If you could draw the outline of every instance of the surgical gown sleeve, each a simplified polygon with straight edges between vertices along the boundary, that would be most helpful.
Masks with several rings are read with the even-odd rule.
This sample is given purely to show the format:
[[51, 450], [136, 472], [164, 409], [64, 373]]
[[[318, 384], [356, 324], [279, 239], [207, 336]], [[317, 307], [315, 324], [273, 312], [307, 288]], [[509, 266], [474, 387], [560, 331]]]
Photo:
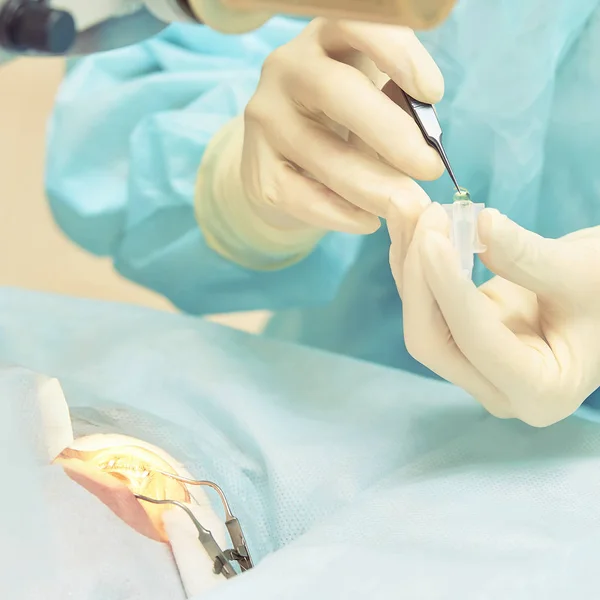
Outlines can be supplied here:
[[260, 272], [246, 269], [219, 256], [206, 245], [194, 215], [194, 193], [197, 174], [205, 149], [216, 132], [243, 111], [258, 82], [263, 61], [273, 49], [295, 37], [305, 25], [299, 20], [277, 18], [256, 32], [241, 36], [224, 36], [198, 25], [174, 25], [152, 40], [120, 50], [84, 58], [72, 65], [59, 93], [50, 124], [47, 147], [46, 190], [56, 222], [70, 238], [93, 254], [110, 256], [121, 275], [162, 294], [182, 310], [197, 314], [258, 309], [274, 310], [325, 303], [333, 298], [344, 276], [357, 257], [361, 240], [341, 233], [326, 236], [309, 256], [290, 268], [274, 272]]

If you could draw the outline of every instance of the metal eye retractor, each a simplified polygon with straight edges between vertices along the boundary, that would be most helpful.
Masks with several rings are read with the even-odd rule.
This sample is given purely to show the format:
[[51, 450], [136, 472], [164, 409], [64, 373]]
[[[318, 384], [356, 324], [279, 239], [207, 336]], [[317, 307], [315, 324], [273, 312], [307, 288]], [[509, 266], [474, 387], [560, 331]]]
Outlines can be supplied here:
[[229, 579], [239, 574], [230, 563], [237, 562], [242, 572], [252, 569], [253, 565], [244, 534], [238, 519], [234, 516], [223, 490], [214, 482], [203, 480], [195, 480], [183, 477], [175, 474], [155, 469], [152, 472], [160, 474], [190, 486], [202, 486], [211, 488], [218, 494], [225, 512], [225, 524], [233, 545], [232, 549], [222, 550], [210, 531], [201, 524], [187, 505], [179, 501], [166, 499], [159, 500], [142, 495], [136, 494], [136, 498], [142, 501], [161, 505], [168, 504], [179, 507], [189, 516], [197, 530], [199, 540], [213, 562], [214, 573], [218, 575], [222, 574], [225, 578]]

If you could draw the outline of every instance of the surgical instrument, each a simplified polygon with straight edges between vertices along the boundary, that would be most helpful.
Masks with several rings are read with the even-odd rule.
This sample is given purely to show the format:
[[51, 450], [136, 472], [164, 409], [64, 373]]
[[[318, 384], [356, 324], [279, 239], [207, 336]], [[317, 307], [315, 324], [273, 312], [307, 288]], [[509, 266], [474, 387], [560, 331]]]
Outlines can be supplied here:
[[136, 494], [136, 499], [155, 504], [171, 504], [184, 510], [192, 520], [198, 532], [199, 540], [213, 562], [215, 574], [222, 574], [228, 579], [233, 577], [237, 574], [231, 564], [231, 560], [238, 563], [242, 572], [252, 569], [253, 564], [245, 538], [244, 534], [238, 519], [233, 515], [228, 501], [222, 489], [216, 483], [206, 480], [195, 480], [157, 469], [154, 472], [190, 486], [203, 486], [211, 488], [218, 494], [225, 512], [225, 524], [233, 545], [232, 549], [222, 550], [209, 530], [203, 527], [186, 504], [175, 500], [158, 500], [144, 495]]
[[381, 2], [346, 0], [64, 0], [0, 0], [0, 64], [20, 55], [78, 55], [107, 50], [136, 43], [154, 35], [172, 22], [204, 23], [226, 33], [239, 33], [260, 27], [271, 15], [285, 12], [306, 16], [319, 16], [393, 23], [417, 29], [431, 28], [445, 19], [457, 0], [429, 0], [425, 4], [408, 0], [388, 0]]
[[199, 540], [213, 562], [215, 574], [222, 574], [228, 579], [234, 577], [236, 573], [225, 553], [219, 546], [211, 532], [202, 526], [188, 506], [182, 502], [168, 499], [160, 500], [137, 494], [134, 496], [139, 500], [159, 505], [171, 505], [176, 506], [185, 511], [192, 521], [198, 532]]
[[442, 129], [434, 106], [417, 100], [404, 92], [405, 97], [410, 111], [421, 131], [427, 143], [437, 151], [441, 158], [447, 171], [453, 182], [459, 195], [462, 193], [456, 177], [451, 166], [447, 155], [442, 143]]
[[[447, 154], [442, 143], [442, 129], [434, 106], [417, 100], [393, 84], [390, 88], [384, 89], [391, 99], [399, 103], [404, 96], [407, 106], [428, 144], [438, 152], [450, 177], [456, 189], [452, 204], [441, 204], [450, 220], [450, 239], [457, 253], [462, 273], [468, 278], [472, 277], [474, 265], [474, 254], [485, 252], [486, 248], [479, 240], [478, 231], [478, 216], [485, 207], [483, 203], [473, 203], [469, 192], [465, 189], [460, 187], [449, 161]], [[398, 93], [398, 89], [402, 92], [402, 96]]]
[[158, 470], [154, 471], [168, 477], [176, 481], [192, 486], [204, 486], [213, 489], [219, 496], [225, 512], [225, 524], [234, 546], [233, 551], [233, 560], [237, 561], [243, 571], [251, 569], [253, 565], [242, 529], [238, 519], [234, 516], [223, 490], [213, 482], [205, 480], [194, 480], [171, 473]]

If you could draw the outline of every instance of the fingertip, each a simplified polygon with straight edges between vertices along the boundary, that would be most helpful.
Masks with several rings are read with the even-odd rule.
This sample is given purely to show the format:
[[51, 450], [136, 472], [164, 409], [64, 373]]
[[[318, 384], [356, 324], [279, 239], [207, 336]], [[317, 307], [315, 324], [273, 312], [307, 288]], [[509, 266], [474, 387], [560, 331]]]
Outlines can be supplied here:
[[350, 219], [346, 218], [342, 219], [311, 219], [310, 225], [326, 231], [330, 231], [355, 235], [371, 235], [380, 229], [382, 222], [376, 217], [372, 219]]
[[447, 239], [439, 232], [430, 230], [424, 233], [422, 237], [421, 248], [421, 252], [423, 256], [429, 259], [435, 259], [442, 253], [447, 252], [449, 243]]
[[439, 76], [440, 80], [435, 90], [432, 90], [431, 93], [433, 100], [432, 104], [436, 104], [442, 101], [445, 93], [445, 82], [441, 71], [439, 71]]
[[401, 244], [397, 243], [392, 243], [388, 254], [390, 269], [396, 288], [401, 299], [403, 298], [404, 284], [403, 286], [404, 266], [404, 262], [406, 259], [406, 252], [403, 251]]
[[409, 123], [410, 130], [405, 137], [405, 145], [410, 151], [404, 159], [404, 163], [394, 164], [395, 168], [399, 168], [415, 180], [420, 181], [433, 181], [438, 179], [445, 173], [445, 167], [440, 157], [438, 152], [427, 143], [414, 120]]
[[434, 181], [440, 178], [445, 173], [445, 167], [437, 151], [427, 145], [420, 161], [420, 173], [418, 179], [425, 181]]
[[379, 230], [381, 226], [381, 222], [379, 218], [373, 215], [366, 213], [359, 218], [351, 220], [345, 220], [338, 222], [338, 226], [332, 228], [332, 229], [351, 234], [360, 235], [370, 235]]
[[374, 217], [370, 223], [365, 223], [361, 226], [363, 227], [362, 234], [365, 235], [370, 235], [378, 231], [381, 227], [381, 221], [378, 217]]
[[395, 218], [403, 216], [407, 216], [412, 218], [416, 216], [418, 218], [431, 204], [431, 200], [424, 190], [416, 184], [409, 192], [402, 192], [391, 194], [388, 209], [388, 214], [385, 218]]
[[415, 197], [421, 207], [425, 209], [430, 208], [428, 207], [432, 205], [432, 201], [428, 194], [419, 185], [415, 184], [416, 188], [415, 191]]
[[412, 239], [418, 222], [422, 214], [431, 204], [431, 200], [422, 188], [412, 181], [413, 185], [409, 191], [396, 194], [391, 196], [386, 216], [387, 225], [390, 238], [393, 242], [403, 243]]
[[378, 216], [354, 205], [320, 184], [316, 184], [311, 190], [317, 192], [313, 198], [300, 204], [296, 203], [291, 204], [288, 209], [289, 214], [300, 222], [324, 231], [334, 231], [352, 234], [367, 235], [375, 232], [381, 227], [381, 222]]
[[418, 223], [418, 227], [421, 231], [426, 230], [432, 230], [443, 234], [447, 234], [449, 226], [449, 219], [442, 205], [436, 202], [432, 202], [430, 206], [424, 211]]
[[375, 61], [380, 69], [386, 73], [400, 88], [416, 99], [428, 103], [434, 104], [440, 101], [444, 94], [444, 78], [434, 59], [411, 29], [397, 27], [389, 28], [380, 36], [379, 47], [388, 51], [385, 52], [378, 51], [379, 57]]
[[499, 407], [493, 408], [486, 407], [486, 410], [495, 418], [502, 420], [514, 420], [515, 418], [514, 414], [506, 407]]
[[489, 269], [491, 260], [494, 264], [494, 269], [499, 268], [500, 263], [510, 261], [508, 257], [513, 255], [516, 246], [520, 243], [521, 237], [521, 228], [506, 216], [494, 208], [486, 208], [480, 214], [478, 220], [478, 230], [480, 241], [487, 250], [479, 256]]
[[440, 231], [430, 229], [422, 234], [419, 250], [423, 265], [430, 273], [443, 274], [445, 276], [453, 272], [460, 276], [462, 273], [457, 254], [448, 237]]
[[428, 209], [428, 213], [430, 217], [435, 216], [436, 219], [443, 219], [447, 220], [447, 215], [442, 205], [438, 202], [432, 202], [431, 206]]
[[401, 222], [403, 215], [404, 211], [404, 207], [401, 201], [392, 199], [391, 200], [388, 207], [386, 218], [387, 225], [390, 232], [396, 229]]
[[494, 224], [502, 215], [496, 208], [485, 208], [480, 214], [478, 218], [478, 231], [480, 238], [485, 245], [488, 245], [492, 239], [494, 231]]
[[401, 260], [400, 245], [391, 241], [388, 257], [392, 273], [392, 274], [396, 280], [397, 265], [398, 266]]
[[404, 231], [402, 215], [395, 210], [392, 210], [386, 220], [387, 224], [387, 229], [391, 244], [392, 247], [397, 246], [397, 248], [402, 247], [404, 240]]
[[427, 65], [422, 65], [415, 70], [415, 82], [423, 101], [432, 104], [438, 104], [443, 98], [445, 90], [445, 84], [443, 76], [440, 70], [431, 57], [428, 56], [429, 60]]
[[444, 78], [441, 71], [435, 61], [419, 40], [413, 50], [411, 63], [412, 71], [412, 77], [416, 90], [415, 98], [420, 101], [435, 104], [441, 101], [444, 95], [445, 87]]
[[369, 235], [374, 233], [380, 229], [381, 225], [381, 219], [376, 215], [348, 203], [344, 208], [346, 210], [336, 211], [337, 214], [332, 213], [331, 217], [337, 219], [329, 229], [352, 234], [363, 235]]
[[427, 194], [416, 184], [412, 182], [414, 185], [408, 190], [398, 191], [390, 195], [386, 211], [385, 218], [389, 226], [393, 227], [401, 222], [404, 223], [411, 222], [415, 225], [423, 212], [430, 206], [431, 201]]

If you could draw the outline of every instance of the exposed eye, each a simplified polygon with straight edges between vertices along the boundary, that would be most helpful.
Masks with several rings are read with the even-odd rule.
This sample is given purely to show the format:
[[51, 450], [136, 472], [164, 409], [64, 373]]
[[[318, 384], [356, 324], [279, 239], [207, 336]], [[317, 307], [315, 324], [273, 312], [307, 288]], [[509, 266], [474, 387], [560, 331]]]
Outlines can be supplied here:
[[185, 503], [190, 503], [190, 496], [184, 484], [155, 471], [174, 472], [174, 468], [166, 461], [155, 453], [145, 448], [132, 446], [111, 446], [95, 451], [83, 451], [67, 449], [58, 456], [55, 462], [62, 465], [67, 475], [97, 497], [125, 522], [137, 531], [150, 538], [166, 542], [167, 538], [163, 524], [162, 516], [165, 511], [173, 508], [168, 505], [157, 505], [149, 503], [141, 503], [135, 498], [136, 494], [159, 500], [169, 499]]

